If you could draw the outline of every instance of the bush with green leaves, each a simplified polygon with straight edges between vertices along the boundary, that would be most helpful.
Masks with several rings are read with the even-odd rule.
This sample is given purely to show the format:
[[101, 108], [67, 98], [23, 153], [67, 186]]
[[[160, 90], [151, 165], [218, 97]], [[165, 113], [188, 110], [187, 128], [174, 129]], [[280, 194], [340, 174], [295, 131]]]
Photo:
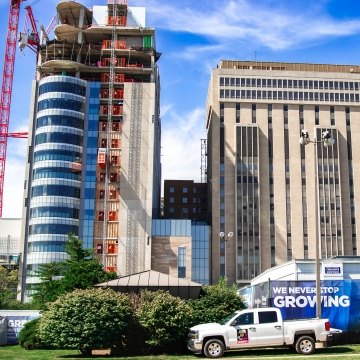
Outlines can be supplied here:
[[160, 290], [154, 292], [143, 289], [140, 296], [140, 300], [136, 310], [136, 316], [140, 325], [145, 331], [145, 341], [151, 348], [169, 349], [170, 345], [183, 342], [187, 335], [189, 327], [192, 321], [192, 310], [186, 301], [177, 297], [173, 296], [168, 292]]
[[198, 299], [189, 302], [193, 310], [194, 325], [196, 324], [212, 322], [218, 322], [234, 311], [243, 309], [246, 307], [241, 296], [238, 296], [236, 284], [228, 286], [226, 279], [222, 278], [217, 284], [204, 286]]
[[91, 353], [92, 349], [106, 348], [110, 347], [119, 341], [125, 334], [133, 313], [130, 299], [128, 295], [116, 292], [110, 289], [87, 289], [85, 290], [76, 290], [61, 296], [54, 302], [49, 304], [48, 308], [43, 314], [40, 325], [40, 338], [46, 344], [54, 347], [63, 348], [77, 349], [84, 353]]
[[20, 346], [28, 350], [42, 348], [44, 347], [40, 339], [39, 332], [39, 326], [40, 318], [27, 322], [21, 330], [18, 338]]

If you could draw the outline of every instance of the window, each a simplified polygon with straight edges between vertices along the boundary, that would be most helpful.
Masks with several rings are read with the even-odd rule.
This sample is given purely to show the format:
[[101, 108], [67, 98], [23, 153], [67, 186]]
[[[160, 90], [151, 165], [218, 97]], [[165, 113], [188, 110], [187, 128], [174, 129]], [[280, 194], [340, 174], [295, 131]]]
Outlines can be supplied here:
[[277, 315], [276, 311], [259, 311], [258, 316], [259, 314], [259, 322], [260, 324], [265, 323], [271, 323], [276, 322], [278, 321], [277, 316]]
[[254, 323], [254, 318], [253, 313], [246, 313], [238, 316], [235, 320], [232, 325], [236, 326], [241, 325], [249, 325]]
[[236, 103], [236, 123], [240, 123], [240, 103]]
[[256, 104], [252, 104], [252, 123], [256, 123]]
[[185, 278], [186, 276], [186, 247], [179, 247], [178, 250], [178, 278]]
[[117, 173], [110, 173], [110, 182], [116, 182], [117, 180]]
[[170, 187], [169, 190], [170, 193], [174, 193], [175, 189], [174, 187]]
[[185, 204], [189, 203], [188, 202], [188, 198], [187, 197], [183, 197], [182, 199], [182, 203]]
[[169, 200], [170, 203], [174, 203], [174, 197], [170, 197]]
[[188, 188], [187, 187], [183, 187], [182, 192], [184, 193], [188, 193]]
[[111, 162], [113, 165], [117, 165], [118, 163], [118, 156], [112, 155], [111, 158]]

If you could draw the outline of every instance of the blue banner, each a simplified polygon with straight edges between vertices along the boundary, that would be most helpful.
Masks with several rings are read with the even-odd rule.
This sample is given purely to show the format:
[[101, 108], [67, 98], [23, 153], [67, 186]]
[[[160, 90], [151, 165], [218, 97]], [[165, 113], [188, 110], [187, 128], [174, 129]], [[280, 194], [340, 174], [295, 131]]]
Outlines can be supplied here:
[[[315, 281], [271, 281], [271, 305], [280, 309], [285, 320], [291, 319], [312, 318], [316, 317], [316, 286]], [[329, 280], [327, 281], [321, 281], [321, 298], [322, 318], [329, 318], [332, 327], [347, 330], [349, 326], [352, 292], [352, 281], [348, 280]]]
[[[272, 281], [253, 286], [252, 297], [247, 297], [251, 299], [250, 307], [263, 307], [269, 305], [280, 309], [285, 320], [311, 318], [316, 318], [316, 286], [315, 281]], [[321, 309], [322, 318], [329, 318], [332, 328], [336, 328], [344, 331], [355, 330], [360, 330], [360, 280], [325, 280], [321, 282]], [[249, 293], [248, 287], [245, 292]]]

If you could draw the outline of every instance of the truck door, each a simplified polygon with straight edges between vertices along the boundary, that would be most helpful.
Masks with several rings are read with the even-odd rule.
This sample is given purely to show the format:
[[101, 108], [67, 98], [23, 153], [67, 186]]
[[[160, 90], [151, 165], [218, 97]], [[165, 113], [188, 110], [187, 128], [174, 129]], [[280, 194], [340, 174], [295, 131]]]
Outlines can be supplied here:
[[256, 336], [254, 321], [254, 312], [248, 312], [246, 313], [241, 313], [237, 318], [233, 320], [229, 327], [229, 346], [232, 348], [242, 348], [251, 347], [256, 345]]
[[277, 312], [273, 310], [264, 310], [258, 309], [258, 324], [255, 325], [256, 329], [256, 333], [257, 343], [259, 346], [276, 345], [283, 345], [283, 325], [282, 321], [279, 321]]

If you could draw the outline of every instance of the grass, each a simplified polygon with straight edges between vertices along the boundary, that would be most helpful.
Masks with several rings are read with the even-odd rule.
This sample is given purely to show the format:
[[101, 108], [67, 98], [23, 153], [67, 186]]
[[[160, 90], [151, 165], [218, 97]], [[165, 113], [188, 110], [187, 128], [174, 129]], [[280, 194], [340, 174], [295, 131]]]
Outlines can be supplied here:
[[[342, 345], [333, 347], [326, 349], [320, 349], [310, 356], [302, 356], [297, 354], [293, 351], [288, 349], [275, 349], [253, 350], [233, 351], [224, 353], [224, 359], [238, 358], [244, 360], [257, 358], [282, 360], [289, 359], [320, 359], [329, 360], [333, 359], [350, 360], [354, 360], [360, 357], [360, 345]], [[0, 360], [27, 360], [74, 359], [81, 359], [90, 358], [98, 360], [103, 359], [116, 358], [111, 356], [86, 356], [81, 354], [75, 350], [26, 350], [18, 346], [6, 346], [0, 348]], [[160, 360], [164, 359], [169, 360], [182, 359], [186, 360], [195, 359], [202, 359], [189, 353], [182, 355], [161, 355], [153, 356], [131, 357], [118, 357], [122, 359], [153, 360]]]

